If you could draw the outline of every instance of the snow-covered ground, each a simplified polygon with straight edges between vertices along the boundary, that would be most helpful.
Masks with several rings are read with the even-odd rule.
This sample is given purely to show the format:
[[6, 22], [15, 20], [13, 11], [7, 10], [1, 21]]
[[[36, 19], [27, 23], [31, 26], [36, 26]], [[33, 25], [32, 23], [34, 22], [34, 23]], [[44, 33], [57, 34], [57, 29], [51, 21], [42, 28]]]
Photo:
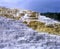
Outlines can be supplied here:
[[24, 24], [23, 24], [21, 20], [14, 20], [2, 17], [0, 17], [0, 49], [60, 49], [60, 36], [56, 35], [51, 35], [47, 33], [41, 32], [39, 33], [32, 29], [28, 27]]

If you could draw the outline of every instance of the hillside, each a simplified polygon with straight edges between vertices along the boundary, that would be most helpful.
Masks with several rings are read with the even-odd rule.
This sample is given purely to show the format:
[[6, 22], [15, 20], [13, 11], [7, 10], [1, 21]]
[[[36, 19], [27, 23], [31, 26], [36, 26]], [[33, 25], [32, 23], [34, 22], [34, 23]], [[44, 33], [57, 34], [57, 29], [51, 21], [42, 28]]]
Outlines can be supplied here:
[[[16, 20], [20, 20], [24, 22], [22, 23], [24, 23], [29, 27], [39, 32], [47, 32], [51, 34], [53, 34], [60, 35], [60, 22], [52, 19], [45, 16], [41, 15], [41, 13], [36, 12], [28, 10], [17, 9], [13, 8], [14, 9], [10, 8], [0, 7], [0, 16], [7, 17], [5, 18], [10, 18]], [[53, 16], [54, 16], [54, 15], [53, 14]], [[52, 17], [52, 16], [51, 15], [51, 17]]]
[[46, 15], [44, 16], [52, 18], [59, 21], [60, 21], [60, 13], [58, 13], [49, 12], [45, 13], [41, 13], [41, 15]]
[[20, 20], [16, 20], [4, 17], [0, 16], [0, 49], [41, 49], [39, 48], [44, 49], [59, 49], [60, 47], [60, 36], [56, 35], [47, 34], [49, 33], [47, 32], [38, 32], [26, 26], [26, 24], [22, 24], [24, 23]]

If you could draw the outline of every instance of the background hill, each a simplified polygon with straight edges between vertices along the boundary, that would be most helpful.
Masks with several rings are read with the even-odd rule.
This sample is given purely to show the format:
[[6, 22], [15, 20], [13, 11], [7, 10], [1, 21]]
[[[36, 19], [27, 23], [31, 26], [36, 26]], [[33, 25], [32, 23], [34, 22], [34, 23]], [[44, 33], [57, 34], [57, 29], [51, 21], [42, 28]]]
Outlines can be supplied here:
[[49, 12], [45, 13], [41, 13], [41, 15], [46, 15], [44, 16], [49, 17], [56, 20], [60, 21], [60, 13], [58, 13]]

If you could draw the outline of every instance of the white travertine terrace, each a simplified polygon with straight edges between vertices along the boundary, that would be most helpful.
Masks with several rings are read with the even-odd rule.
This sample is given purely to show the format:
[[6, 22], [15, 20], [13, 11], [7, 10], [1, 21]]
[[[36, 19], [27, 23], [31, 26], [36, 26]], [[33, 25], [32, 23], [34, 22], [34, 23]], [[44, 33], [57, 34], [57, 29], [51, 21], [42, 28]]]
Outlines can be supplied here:
[[47, 33], [48, 32], [44, 33], [46, 32], [41, 32], [39, 33], [32, 29], [28, 27], [24, 24], [23, 23], [21, 20], [15, 20], [3, 17], [0, 16], [0, 49], [60, 49], [60, 36], [56, 35], [52, 35]]

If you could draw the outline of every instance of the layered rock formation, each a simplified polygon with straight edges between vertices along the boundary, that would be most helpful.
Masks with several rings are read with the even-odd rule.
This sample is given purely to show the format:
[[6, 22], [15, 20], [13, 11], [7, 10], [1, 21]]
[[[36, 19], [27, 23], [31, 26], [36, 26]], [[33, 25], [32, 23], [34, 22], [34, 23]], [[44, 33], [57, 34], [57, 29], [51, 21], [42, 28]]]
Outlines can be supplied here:
[[14, 19], [16, 20], [20, 20], [24, 22], [22, 23], [25, 23], [28, 27], [32, 28], [37, 31], [40, 32], [40, 31], [45, 32], [47, 32], [53, 34], [58, 34], [59, 36], [60, 32], [60, 22], [57, 21], [52, 19], [45, 16], [40, 15], [40, 13], [28, 10], [17, 9], [13, 8], [14, 9], [10, 8], [0, 7], [0, 16], [1, 16]]

